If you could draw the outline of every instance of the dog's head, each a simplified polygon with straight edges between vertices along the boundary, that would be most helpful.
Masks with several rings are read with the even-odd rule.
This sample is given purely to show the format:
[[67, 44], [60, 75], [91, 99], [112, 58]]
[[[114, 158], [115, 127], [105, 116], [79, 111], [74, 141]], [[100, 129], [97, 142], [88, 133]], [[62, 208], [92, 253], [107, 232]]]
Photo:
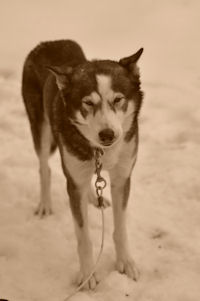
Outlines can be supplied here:
[[142, 100], [142, 93], [140, 89], [139, 70], [137, 66], [137, 62], [144, 49], [141, 49], [133, 55], [122, 59], [118, 62], [107, 60], [100, 60], [88, 61], [73, 68], [65, 66], [49, 68], [56, 77], [56, 82], [65, 105], [66, 112], [66, 116], [88, 140], [92, 146], [107, 148], [119, 141], [133, 126], [134, 122], [137, 118]]

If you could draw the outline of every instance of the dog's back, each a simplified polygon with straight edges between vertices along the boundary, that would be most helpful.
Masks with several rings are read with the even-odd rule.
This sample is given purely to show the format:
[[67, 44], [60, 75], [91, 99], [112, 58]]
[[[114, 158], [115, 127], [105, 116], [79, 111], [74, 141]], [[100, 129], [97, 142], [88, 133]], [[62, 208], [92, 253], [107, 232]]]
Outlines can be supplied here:
[[25, 61], [23, 70], [22, 81], [22, 94], [27, 112], [30, 122], [33, 139], [35, 148], [38, 153], [40, 148], [40, 144], [41, 128], [44, 116], [43, 99], [43, 88], [47, 78], [49, 76], [49, 72], [46, 67], [51, 66], [60, 66], [66, 64], [70, 66], [74, 66], [78, 65], [86, 60], [85, 56], [80, 46], [76, 42], [69, 40], [60, 40], [54, 41], [40, 43], [38, 46], [31, 51]]

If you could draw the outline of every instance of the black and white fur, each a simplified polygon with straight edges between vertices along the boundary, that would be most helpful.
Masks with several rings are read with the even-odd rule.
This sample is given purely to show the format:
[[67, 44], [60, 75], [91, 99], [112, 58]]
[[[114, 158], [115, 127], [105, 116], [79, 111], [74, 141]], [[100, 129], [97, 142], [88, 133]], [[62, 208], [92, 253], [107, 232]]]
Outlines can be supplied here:
[[[142, 93], [140, 89], [139, 69], [136, 64], [143, 50], [141, 49], [133, 55], [122, 59], [118, 62], [109, 60], [100, 60], [88, 61], [79, 45], [69, 39], [42, 43], [30, 52], [24, 64], [22, 86], [22, 94], [30, 123], [35, 149], [39, 159], [41, 188], [41, 198], [37, 212], [40, 216], [51, 213], [50, 180], [50, 170], [48, 164], [49, 157], [58, 146], [60, 152], [63, 171], [67, 181], [67, 189], [69, 196], [71, 209], [73, 214], [78, 245], [78, 251], [80, 263], [80, 282], [85, 279], [93, 267], [92, 245], [89, 234], [87, 209], [88, 201], [94, 198], [91, 186], [91, 179], [95, 171], [94, 154], [94, 149], [98, 147], [104, 149], [103, 168], [109, 172], [111, 183], [111, 190], [113, 205], [114, 227], [114, 240], [116, 251], [116, 265], [119, 272], [124, 273], [133, 279], [137, 279], [138, 273], [129, 249], [126, 226], [126, 211], [129, 194], [131, 173], [136, 160], [138, 145], [138, 115], [142, 101]], [[95, 288], [99, 280], [96, 272], [86, 286], [91, 289]]]

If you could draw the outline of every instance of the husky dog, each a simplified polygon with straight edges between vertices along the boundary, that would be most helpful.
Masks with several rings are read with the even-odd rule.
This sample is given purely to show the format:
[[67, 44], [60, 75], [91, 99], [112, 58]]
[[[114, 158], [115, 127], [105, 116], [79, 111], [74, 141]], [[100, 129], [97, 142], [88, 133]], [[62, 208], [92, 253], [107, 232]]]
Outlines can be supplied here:
[[[24, 65], [22, 84], [22, 93], [30, 124], [34, 145], [39, 161], [40, 171], [41, 193], [40, 203], [36, 212], [41, 216], [51, 213], [50, 180], [50, 170], [48, 164], [49, 157], [58, 146], [61, 158], [63, 171], [67, 181], [67, 188], [72, 213], [74, 220], [77, 239], [80, 264], [80, 282], [85, 280], [93, 266], [92, 244], [89, 236], [87, 208], [88, 201], [94, 197], [91, 185], [91, 180], [95, 170], [94, 149], [99, 148], [105, 152], [102, 158], [103, 168], [108, 171], [111, 183], [111, 191], [113, 204], [114, 230], [113, 236], [116, 250], [116, 266], [119, 272], [124, 273], [135, 281], [139, 276], [129, 250], [126, 226], [126, 211], [129, 194], [131, 173], [136, 160], [138, 145], [138, 116], [142, 102], [143, 95], [140, 86], [139, 71], [137, 62], [143, 52], [142, 48], [131, 56], [123, 58], [119, 61], [105, 60], [98, 60], [88, 61], [81, 48], [76, 42], [69, 40], [60, 40], [41, 43], [29, 53]], [[87, 288], [94, 289], [100, 279], [95, 272], [87, 284]]]

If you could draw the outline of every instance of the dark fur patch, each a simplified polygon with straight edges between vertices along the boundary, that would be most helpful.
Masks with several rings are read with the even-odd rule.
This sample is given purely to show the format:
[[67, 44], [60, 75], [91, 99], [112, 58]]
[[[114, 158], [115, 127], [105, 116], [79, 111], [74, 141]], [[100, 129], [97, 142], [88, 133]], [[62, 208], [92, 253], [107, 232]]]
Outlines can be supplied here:
[[[93, 158], [93, 151], [88, 140], [87, 140], [77, 128], [71, 121], [68, 117], [70, 116], [70, 113], [67, 109], [71, 110], [71, 108], [65, 107], [64, 106], [60, 96], [58, 95], [55, 100], [53, 104], [53, 112], [51, 122], [54, 133], [58, 141], [58, 134], [61, 134], [64, 143], [67, 148], [67, 150], [83, 161], [90, 160]], [[73, 117], [72, 113], [71, 117]]]
[[70, 205], [71, 210], [73, 215], [76, 220], [79, 227], [83, 227], [84, 223], [81, 208], [81, 196], [77, 186], [76, 185], [73, 179], [68, 171], [67, 167], [64, 162], [63, 157], [63, 146], [60, 142], [61, 141], [58, 142], [61, 155], [61, 162], [63, 170], [63, 172], [67, 180], [67, 189], [69, 197]]
[[81, 208], [81, 198], [80, 193], [72, 178], [71, 178], [69, 174], [67, 176], [67, 189], [70, 200], [70, 205], [73, 215], [77, 222], [79, 226], [79, 227], [83, 227], [84, 223]]
[[[40, 44], [30, 52], [24, 64], [22, 79], [22, 94], [27, 113], [30, 123], [34, 144], [37, 153], [41, 152], [40, 151], [40, 146], [42, 123], [44, 119], [44, 106], [43, 91], [49, 72], [45, 67], [46, 66], [67, 64], [70, 66], [74, 66], [86, 61], [86, 59], [79, 45], [71, 40], [61, 40], [59, 41], [55, 41], [45, 42]], [[53, 151], [55, 148], [55, 144], [51, 146]], [[57, 87], [56, 92], [57, 94]]]
[[128, 102], [126, 100], [122, 106], [122, 108], [121, 108], [123, 112], [126, 112], [128, 107]]
[[109, 107], [110, 107], [112, 111], [116, 113], [116, 109], [114, 103], [109, 103]]
[[130, 177], [126, 179], [124, 184], [123, 193], [123, 208], [124, 210], [127, 206], [129, 196], [130, 190]]
[[41, 131], [43, 119], [43, 106], [42, 91], [40, 83], [38, 79], [32, 71], [31, 65], [27, 64], [25, 65], [22, 80], [22, 94], [26, 110], [29, 119], [33, 140], [35, 149], [37, 153], [39, 153], [40, 147]]

